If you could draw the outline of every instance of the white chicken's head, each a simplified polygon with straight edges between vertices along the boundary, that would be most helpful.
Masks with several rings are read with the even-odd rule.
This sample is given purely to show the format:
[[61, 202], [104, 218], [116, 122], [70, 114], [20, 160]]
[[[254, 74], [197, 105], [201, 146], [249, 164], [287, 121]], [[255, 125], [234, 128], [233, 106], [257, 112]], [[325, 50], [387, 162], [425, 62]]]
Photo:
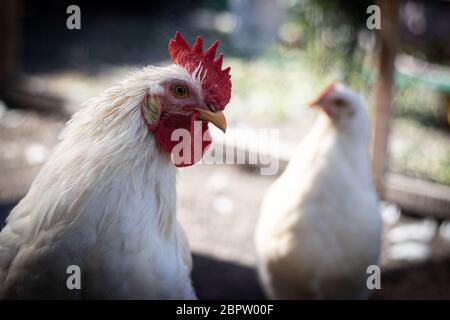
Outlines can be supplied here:
[[[215, 58], [218, 41], [214, 42], [209, 49], [202, 51], [202, 37], [198, 37], [191, 48], [184, 38], [177, 32], [174, 39], [170, 40], [168, 45], [169, 53], [174, 64], [164, 68], [152, 69], [158, 71], [151, 74], [155, 75], [149, 82], [149, 90], [141, 108], [143, 116], [148, 128], [155, 136], [161, 147], [178, 159], [175, 163], [179, 167], [191, 165], [197, 162], [211, 142], [208, 130], [208, 122], [225, 132], [226, 128], [226, 119], [222, 111], [229, 102], [231, 95], [230, 67], [222, 69], [223, 54]], [[181, 149], [181, 154], [174, 154], [174, 149], [179, 143], [181, 130], [189, 134], [191, 140], [187, 148]], [[190, 154], [186, 157], [183, 153], [187, 153], [186, 149]]]
[[308, 104], [312, 107], [318, 107], [326, 113], [332, 124], [340, 130], [350, 131], [355, 130], [359, 130], [357, 131], [368, 129], [368, 119], [366, 107], [363, 99], [359, 94], [340, 83], [333, 83], [328, 85], [316, 99]]

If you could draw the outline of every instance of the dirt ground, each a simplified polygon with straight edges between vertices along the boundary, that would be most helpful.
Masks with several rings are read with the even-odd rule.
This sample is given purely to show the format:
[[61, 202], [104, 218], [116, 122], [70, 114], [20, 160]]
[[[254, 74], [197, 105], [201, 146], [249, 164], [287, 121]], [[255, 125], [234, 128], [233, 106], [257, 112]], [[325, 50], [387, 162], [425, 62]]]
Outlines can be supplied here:
[[[194, 258], [193, 280], [199, 299], [264, 299], [255, 270], [255, 257], [253, 245], [253, 233], [261, 200], [266, 190], [276, 177], [260, 176], [257, 168], [240, 166], [220, 165], [211, 166], [199, 165], [180, 170], [178, 181], [178, 217], [188, 236]], [[385, 205], [383, 211], [385, 226], [385, 241], [382, 258], [382, 289], [374, 292], [372, 299], [410, 299], [428, 298], [450, 299], [450, 224], [446, 222], [414, 218], [402, 215], [395, 206]], [[55, 144], [58, 135], [66, 119], [53, 115], [46, 116], [29, 111], [13, 110], [0, 106], [0, 221], [4, 220], [9, 212], [27, 191], [33, 179]]]

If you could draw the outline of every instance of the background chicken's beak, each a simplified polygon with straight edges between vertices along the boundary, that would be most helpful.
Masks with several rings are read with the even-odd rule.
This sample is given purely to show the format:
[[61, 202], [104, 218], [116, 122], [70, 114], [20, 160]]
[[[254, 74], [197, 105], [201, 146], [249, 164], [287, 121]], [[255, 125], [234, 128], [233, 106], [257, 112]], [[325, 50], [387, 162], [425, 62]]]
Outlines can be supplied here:
[[320, 97], [307, 103], [308, 106], [311, 107], [316, 107], [321, 106], [322, 101], [323, 101], [322, 97]]
[[199, 114], [199, 119], [212, 123], [214, 125], [225, 133], [226, 132], [227, 124], [225, 116], [223, 112], [222, 111], [214, 112], [204, 110], [204, 109], [197, 108], [195, 109]]

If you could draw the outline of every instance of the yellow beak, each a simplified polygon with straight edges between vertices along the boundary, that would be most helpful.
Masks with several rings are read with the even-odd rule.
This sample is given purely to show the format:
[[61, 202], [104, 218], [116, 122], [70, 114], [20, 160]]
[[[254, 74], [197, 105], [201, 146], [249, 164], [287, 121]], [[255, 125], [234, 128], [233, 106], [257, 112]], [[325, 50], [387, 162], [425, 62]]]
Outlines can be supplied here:
[[203, 120], [204, 121], [212, 123], [214, 125], [225, 133], [226, 132], [227, 124], [225, 116], [223, 112], [221, 111], [213, 112], [198, 108], [194, 108], [199, 114], [199, 119]]

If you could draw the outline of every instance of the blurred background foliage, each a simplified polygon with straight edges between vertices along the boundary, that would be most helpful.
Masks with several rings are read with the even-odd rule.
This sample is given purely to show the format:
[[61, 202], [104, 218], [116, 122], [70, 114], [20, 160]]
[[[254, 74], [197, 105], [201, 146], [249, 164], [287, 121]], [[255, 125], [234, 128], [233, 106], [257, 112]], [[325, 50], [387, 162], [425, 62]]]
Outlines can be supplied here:
[[[77, 0], [82, 12], [82, 30], [71, 31], [64, 28], [67, 16], [62, 14], [70, 3], [66, 1], [48, 0], [37, 2], [25, 0], [23, 54], [22, 58], [24, 71], [34, 76], [36, 86], [39, 90], [52, 92], [68, 100], [71, 111], [76, 111], [82, 101], [96, 94], [110, 84], [112, 80], [119, 79], [132, 69], [148, 64], [163, 64], [168, 62], [167, 41], [179, 29], [191, 43], [200, 33], [208, 44], [217, 38], [221, 39], [221, 49], [225, 54], [225, 63], [232, 66], [233, 98], [228, 111], [233, 126], [273, 126], [281, 129], [281, 138], [293, 144], [299, 142], [311, 124], [316, 113], [304, 106], [323, 86], [332, 81], [340, 80], [363, 93], [372, 112], [374, 85], [377, 74], [377, 51], [375, 31], [366, 29], [367, 9], [374, 1], [278, 0], [183, 0], [117, 2]], [[402, 68], [398, 67], [390, 150], [391, 170], [450, 185], [450, 131], [446, 114], [450, 104], [450, 44], [447, 40], [450, 30], [450, 1], [408, 1], [401, 1], [399, 57], [406, 56]]]

